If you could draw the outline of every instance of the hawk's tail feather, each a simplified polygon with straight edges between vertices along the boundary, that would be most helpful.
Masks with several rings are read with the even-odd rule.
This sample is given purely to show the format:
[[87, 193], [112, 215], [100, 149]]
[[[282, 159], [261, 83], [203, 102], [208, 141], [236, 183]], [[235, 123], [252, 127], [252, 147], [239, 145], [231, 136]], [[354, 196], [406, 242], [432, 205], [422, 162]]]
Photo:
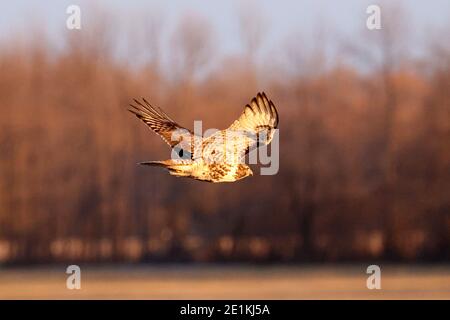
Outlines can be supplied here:
[[141, 165], [156, 166], [163, 167], [169, 170], [170, 175], [181, 176], [190, 176], [191, 174], [191, 165], [187, 163], [178, 162], [173, 160], [166, 160], [162, 161], [152, 161], [140, 162]]
[[159, 166], [166, 167], [167, 165], [168, 164], [164, 162], [166, 161], [144, 161], [146, 162], [142, 162], [138, 163], [141, 165], [154, 166]]

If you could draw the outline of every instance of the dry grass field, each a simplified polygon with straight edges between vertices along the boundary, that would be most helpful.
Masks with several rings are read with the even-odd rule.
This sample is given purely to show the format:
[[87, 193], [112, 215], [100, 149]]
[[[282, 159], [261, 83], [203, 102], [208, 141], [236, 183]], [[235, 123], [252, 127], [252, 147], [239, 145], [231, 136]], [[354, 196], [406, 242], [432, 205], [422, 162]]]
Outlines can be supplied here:
[[67, 290], [66, 284], [65, 266], [57, 267], [26, 269], [0, 269], [0, 299], [158, 299], [450, 299], [450, 266], [382, 266], [382, 290], [367, 290], [366, 283], [365, 265], [288, 267], [284, 266], [186, 266], [173, 265], [153, 267], [140, 266], [102, 267], [81, 267], [81, 290]]

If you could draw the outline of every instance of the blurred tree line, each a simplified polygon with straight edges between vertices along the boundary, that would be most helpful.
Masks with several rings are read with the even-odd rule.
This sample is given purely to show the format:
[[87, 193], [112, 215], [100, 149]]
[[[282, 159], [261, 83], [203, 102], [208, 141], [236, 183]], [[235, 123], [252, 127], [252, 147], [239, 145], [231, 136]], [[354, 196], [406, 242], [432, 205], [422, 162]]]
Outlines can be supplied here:
[[[133, 21], [125, 48], [116, 48], [116, 31], [106, 16], [78, 31], [65, 31], [63, 45], [57, 49], [42, 31], [29, 39], [11, 37], [0, 45], [0, 263], [99, 262], [226, 262], [231, 261], [278, 262], [349, 261], [375, 259], [394, 261], [450, 261], [450, 48], [446, 42], [429, 40], [423, 58], [412, 58], [401, 42], [405, 33], [393, 23], [372, 34], [367, 30], [361, 40], [343, 41], [338, 52], [331, 55], [326, 46], [326, 36], [318, 36], [314, 45], [308, 48], [298, 37], [265, 59], [260, 58], [266, 25], [262, 14], [249, 20], [244, 11], [241, 17], [242, 54], [224, 58], [213, 66], [218, 41], [207, 20], [189, 14], [180, 20], [169, 41], [171, 55], [167, 64], [161, 46], [162, 24], [156, 17]], [[264, 90], [276, 104], [280, 117], [280, 171], [274, 176], [255, 176], [233, 184], [211, 184], [171, 177], [165, 171], [136, 165], [139, 161], [169, 158], [170, 152], [164, 142], [125, 110], [134, 97], [145, 97], [187, 127], [192, 127], [194, 120], [203, 120], [203, 128], [226, 128], [237, 118], [245, 104], [259, 91]]]

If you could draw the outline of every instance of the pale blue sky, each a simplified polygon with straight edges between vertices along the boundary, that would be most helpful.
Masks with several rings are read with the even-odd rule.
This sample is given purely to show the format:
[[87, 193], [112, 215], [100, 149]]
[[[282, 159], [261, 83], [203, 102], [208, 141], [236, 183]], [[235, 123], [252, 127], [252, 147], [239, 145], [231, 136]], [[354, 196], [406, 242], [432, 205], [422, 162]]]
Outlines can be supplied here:
[[[123, 17], [132, 16], [137, 13], [144, 14], [148, 12], [159, 12], [163, 15], [166, 26], [166, 30], [170, 30], [179, 16], [189, 12], [195, 12], [207, 18], [211, 23], [218, 40], [220, 53], [225, 54], [240, 52], [241, 44], [238, 34], [238, 23], [237, 14], [240, 0], [224, 1], [192, 0], [152, 0], [148, 1], [140, 0], [102, 0], [92, 1], [80, 0], [17, 0], [13, 1], [2, 1], [0, 8], [0, 36], [4, 37], [18, 32], [26, 33], [30, 25], [44, 22], [56, 42], [65, 31], [66, 8], [71, 4], [79, 4], [82, 10], [82, 14], [90, 10], [90, 4], [95, 3], [98, 8], [105, 8]], [[365, 9], [370, 4], [376, 4], [381, 1], [351, 0], [340, 1], [332, 0], [255, 0], [267, 21], [268, 26], [265, 44], [265, 50], [270, 50], [293, 33], [310, 34], [322, 21], [332, 31], [342, 35], [351, 34], [364, 27], [367, 15]], [[401, 1], [407, 13], [408, 22], [415, 27], [409, 31], [415, 35], [414, 40], [418, 47], [425, 37], [429, 29], [442, 28], [450, 23], [450, 0], [418, 0], [418, 1]], [[111, 31], [118, 26], [111, 24]]]

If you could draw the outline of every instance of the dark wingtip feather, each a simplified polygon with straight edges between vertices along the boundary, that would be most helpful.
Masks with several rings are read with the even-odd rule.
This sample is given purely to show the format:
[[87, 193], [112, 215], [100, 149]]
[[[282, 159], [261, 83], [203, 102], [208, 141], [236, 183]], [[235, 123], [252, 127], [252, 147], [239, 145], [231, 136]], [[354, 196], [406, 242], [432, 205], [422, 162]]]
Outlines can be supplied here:
[[143, 101], [147, 104], [148, 107], [152, 107], [150, 103], [143, 97], [142, 96]]
[[[136, 115], [138, 115], [137, 111], [135, 109], [127, 108], [127, 112], [128, 111], [133, 114]], [[133, 107], [135, 106], [129, 105]]]

